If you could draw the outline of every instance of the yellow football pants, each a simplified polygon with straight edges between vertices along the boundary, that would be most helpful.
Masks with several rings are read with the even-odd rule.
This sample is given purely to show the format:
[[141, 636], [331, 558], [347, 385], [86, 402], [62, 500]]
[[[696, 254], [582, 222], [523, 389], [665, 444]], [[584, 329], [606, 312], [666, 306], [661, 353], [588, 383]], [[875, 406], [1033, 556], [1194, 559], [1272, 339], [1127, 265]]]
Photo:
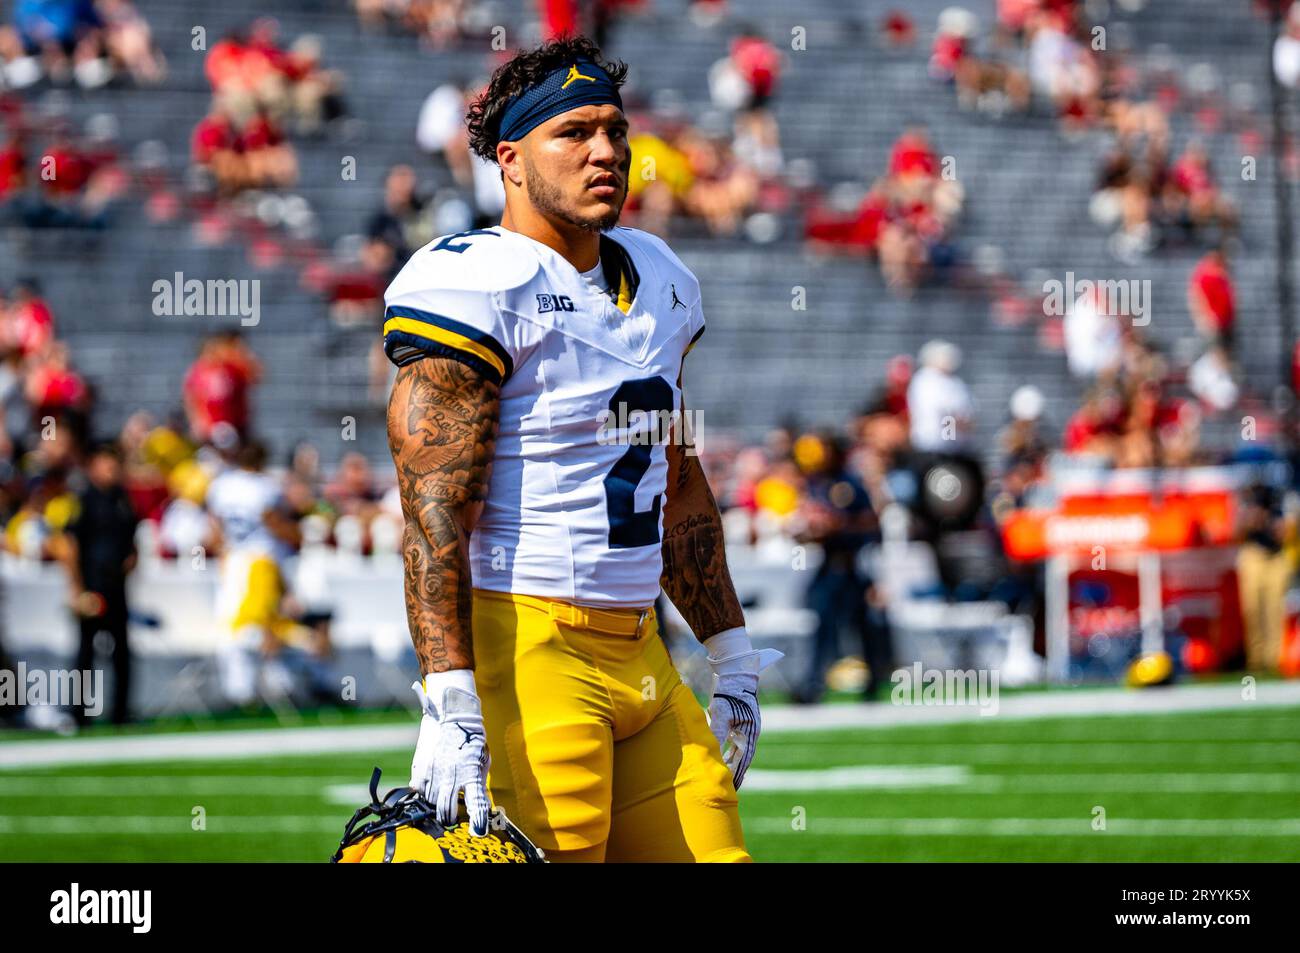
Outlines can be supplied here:
[[217, 613], [226, 620], [231, 631], [237, 635], [250, 627], [265, 631], [282, 639], [289, 638], [295, 627], [293, 621], [281, 615], [280, 608], [285, 592], [285, 579], [278, 564], [272, 557], [256, 552], [236, 552], [228, 555], [222, 563], [220, 587], [217, 596]]
[[243, 593], [231, 625], [236, 632], [247, 626], [256, 626], [272, 630], [280, 621], [279, 609], [283, 593], [283, 583], [279, 568], [273, 559], [261, 555], [231, 568], [243, 577]]
[[476, 673], [491, 761], [488, 781], [491, 798], [555, 862], [747, 862], [734, 785], [700, 706], [681, 680], [659, 636], [653, 612], [638, 626], [638, 612], [595, 610], [528, 596], [475, 590], [472, 623]]

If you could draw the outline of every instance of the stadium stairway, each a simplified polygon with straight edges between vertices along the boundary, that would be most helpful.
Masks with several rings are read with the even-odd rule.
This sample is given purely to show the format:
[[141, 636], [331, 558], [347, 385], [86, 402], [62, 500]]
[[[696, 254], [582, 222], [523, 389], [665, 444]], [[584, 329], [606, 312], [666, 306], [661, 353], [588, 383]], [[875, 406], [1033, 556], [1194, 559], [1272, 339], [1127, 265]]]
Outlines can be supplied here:
[[[822, 187], [848, 180], [866, 184], [885, 168], [891, 144], [906, 124], [924, 122], [940, 155], [953, 157], [968, 199], [955, 235], [965, 262], [994, 258], [1027, 291], [1065, 275], [1150, 278], [1155, 309], [1150, 333], [1167, 348], [1191, 333], [1183, 289], [1197, 250], [1164, 250], [1134, 265], [1117, 262], [1086, 210], [1105, 141], [1098, 133], [1068, 141], [1043, 111], [998, 122], [960, 111], [952, 89], [927, 79], [926, 60], [935, 19], [948, 0], [915, 0], [906, 5], [920, 32], [912, 50], [885, 50], [875, 28], [890, 4], [807, 0], [795, 9], [780, 0], [745, 0], [742, 18], [785, 47], [795, 26], [807, 29], [807, 51], [789, 51], [775, 108], [787, 159], [809, 159]], [[752, 439], [783, 418], [836, 427], [868, 398], [889, 358], [941, 335], [963, 346], [966, 377], [980, 406], [978, 443], [990, 451], [1012, 389], [1028, 381], [1045, 390], [1049, 425], [1060, 428], [1077, 402], [1080, 387], [1066, 373], [1063, 356], [1038, 346], [1033, 326], [998, 327], [986, 295], [954, 285], [922, 288], [910, 301], [889, 297], [874, 264], [811, 257], [798, 241], [800, 209], [794, 209], [775, 243], [759, 248], [743, 240], [674, 236], [674, 246], [701, 279], [710, 330], [687, 369], [688, 400], [703, 411], [706, 430], [735, 430]], [[256, 398], [258, 427], [280, 454], [301, 438], [317, 442], [327, 463], [355, 446], [378, 461], [385, 457], [381, 406], [366, 395], [366, 363], [373, 332], [332, 328], [321, 299], [301, 287], [293, 267], [258, 270], [238, 243], [204, 246], [189, 223], [150, 225], [139, 207], [126, 205], [111, 230], [97, 234], [0, 232], [0, 282], [31, 273], [41, 278], [75, 358], [100, 391], [100, 427], [111, 428], [139, 406], [163, 415], [179, 406], [180, 383], [199, 339], [216, 321], [154, 316], [151, 283], [170, 276], [261, 279], [262, 319], [246, 332], [268, 368]], [[380, 200], [384, 173], [394, 162], [412, 162], [432, 182], [440, 173], [419, 157], [412, 138], [420, 105], [436, 84], [484, 75], [486, 42], [432, 53], [411, 37], [360, 32], [347, 0], [281, 0], [274, 5], [285, 44], [304, 32], [322, 37], [326, 66], [343, 71], [352, 123], [326, 139], [296, 140], [303, 174], [295, 191], [311, 203], [325, 247], [360, 230]], [[165, 87], [33, 94], [34, 107], [66, 113], [79, 126], [97, 112], [116, 115], [125, 154], [147, 139], [163, 143], [176, 182], [186, 174], [189, 135], [210, 101], [200, 53], [190, 49], [195, 27], [204, 27], [208, 45], [266, 12], [255, 0], [137, 0], [169, 61]], [[1155, 3], [1107, 21], [1149, 58], [1167, 50], [1183, 72], [1212, 58], [1222, 88], [1253, 83], [1257, 111], [1267, 109], [1266, 27], [1242, 6], [1229, 12], [1213, 0], [1184, 0], [1175, 18]], [[655, 0], [651, 11], [615, 25], [608, 52], [633, 64], [633, 94], [648, 103], [674, 97], [694, 112], [708, 110], [707, 73], [742, 16], [737, 2], [731, 23], [702, 29], [685, 16], [685, 0]], [[1258, 180], [1240, 180], [1240, 149], [1231, 134], [1206, 137], [1220, 180], [1243, 209], [1243, 253], [1236, 262], [1247, 381], [1264, 390], [1277, 378], [1277, 318], [1272, 305], [1272, 167], [1260, 156]], [[484, 4], [483, 23], [506, 25], [508, 43], [529, 43], [537, 34], [533, 3]], [[1188, 114], [1173, 119], [1175, 154], [1194, 132]], [[339, 163], [348, 155], [358, 158], [357, 181], [342, 181]], [[338, 439], [343, 415], [358, 420], [355, 444]], [[968, 3], [986, 25], [993, 21], [993, 0]], [[806, 289], [807, 311], [790, 306], [795, 287]]]

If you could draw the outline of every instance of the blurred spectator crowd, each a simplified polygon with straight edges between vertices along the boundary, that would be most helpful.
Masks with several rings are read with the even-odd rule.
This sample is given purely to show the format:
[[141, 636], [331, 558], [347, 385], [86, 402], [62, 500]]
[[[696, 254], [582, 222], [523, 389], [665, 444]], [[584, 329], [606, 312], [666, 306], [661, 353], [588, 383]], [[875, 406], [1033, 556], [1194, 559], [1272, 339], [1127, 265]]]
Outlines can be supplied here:
[[47, 83], [57, 86], [75, 85], [85, 89], [99, 88], [117, 82], [157, 84], [166, 76], [166, 63], [154, 42], [148, 22], [129, 0], [14, 0], [11, 23], [0, 25], [0, 89], [23, 90]]
[[341, 74], [322, 67], [320, 39], [310, 35], [301, 36], [287, 48], [281, 46], [276, 20], [265, 18], [255, 21], [246, 32], [233, 32], [214, 44], [205, 57], [205, 73], [213, 93], [210, 111], [197, 125], [192, 136], [192, 158], [197, 167], [211, 174], [222, 194], [233, 195], [245, 189], [284, 188], [294, 185], [298, 176], [298, 158], [285, 128], [300, 136], [318, 135], [345, 114]]
[[[809, 584], [808, 607], [818, 612], [818, 650], [798, 696], [807, 701], [819, 696], [841, 635], [849, 645], [860, 641], [865, 660], [889, 658], [889, 605], [899, 598], [916, 596], [951, 603], [991, 600], [1035, 621], [1037, 650], [1043, 651], [1045, 599], [1042, 563], [1013, 561], [1005, 554], [1002, 526], [1022, 508], [1053, 504], [1053, 469], [1175, 468], [1196, 465], [1246, 465], [1254, 475], [1242, 489], [1237, 520], [1238, 574], [1246, 635], [1246, 665], [1253, 671], [1278, 671], [1283, 637], [1285, 596], [1300, 580], [1300, 471], [1282, 418], [1262, 405], [1235, 447], [1216, 453], [1199, 444], [1200, 405], [1190, 392], [1198, 383], [1171, 374], [1161, 355], [1130, 327], [1117, 342], [1116, 363], [1098, 375], [1082, 404], [1056, 432], [1050, 425], [1048, 404], [1040, 389], [1026, 384], [1012, 393], [993, 455], [980, 453], [971, 443], [974, 421], [981, 412], [960, 373], [962, 351], [946, 341], [930, 341], [915, 358], [899, 354], [888, 363], [882, 384], [843, 429], [809, 429], [792, 422], [772, 430], [761, 446], [741, 446], [715, 440], [703, 448], [702, 460], [725, 513], [729, 542], [760, 547], [775, 540], [820, 543], [827, 556]], [[921, 593], [890, 592], [861, 557], [865, 546], [881, 540], [881, 514], [892, 507], [906, 513], [906, 536], [932, 546], [937, 572], [935, 589]], [[1278, 462], [1293, 476], [1280, 479], [1258, 475]], [[867, 697], [875, 697], [875, 677], [866, 684]]]
[[25, 110], [21, 101], [13, 95], [0, 93], [0, 224], [18, 224], [30, 229], [53, 228], [103, 229], [111, 224], [113, 210], [133, 185], [133, 173], [121, 159], [117, 138], [117, 121], [111, 114], [103, 113], [90, 117], [80, 135], [64, 115], [37, 115]]
[[[897, 294], [907, 296], [924, 278], [954, 263], [956, 253], [950, 233], [964, 203], [964, 191], [951, 170], [945, 170], [924, 129], [916, 126], [903, 132], [893, 145], [886, 170], [860, 199], [852, 186], [847, 187], [848, 199], [833, 192], [831, 197], [835, 204], [811, 208], [806, 221], [805, 236], [814, 248], [833, 252], [876, 256], [887, 286]], [[851, 211], [839, 211], [834, 205], [852, 205]]]

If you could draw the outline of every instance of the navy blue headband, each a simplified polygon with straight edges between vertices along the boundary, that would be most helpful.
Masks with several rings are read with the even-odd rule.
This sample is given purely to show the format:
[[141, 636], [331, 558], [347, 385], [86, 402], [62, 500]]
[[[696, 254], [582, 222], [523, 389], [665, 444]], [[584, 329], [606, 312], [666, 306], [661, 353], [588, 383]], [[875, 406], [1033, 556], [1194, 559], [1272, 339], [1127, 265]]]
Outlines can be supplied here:
[[578, 59], [574, 63], [557, 68], [536, 85], [512, 99], [503, 112], [498, 141], [518, 141], [538, 125], [562, 113], [581, 106], [613, 104], [622, 110], [622, 102], [618, 90], [605, 71], [590, 60]]

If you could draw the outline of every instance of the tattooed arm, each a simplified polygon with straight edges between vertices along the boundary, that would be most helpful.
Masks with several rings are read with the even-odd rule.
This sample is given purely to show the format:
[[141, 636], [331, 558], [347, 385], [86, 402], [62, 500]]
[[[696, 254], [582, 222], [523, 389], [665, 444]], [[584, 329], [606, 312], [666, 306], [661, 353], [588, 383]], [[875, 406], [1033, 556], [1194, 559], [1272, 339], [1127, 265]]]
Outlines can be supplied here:
[[721, 518], [717, 505], [697, 456], [686, 452], [686, 441], [671, 439], [666, 446], [669, 467], [666, 503], [664, 509], [663, 569], [661, 583], [663, 589], [701, 642], [716, 634], [745, 624], [742, 610], [727, 566]]
[[471, 590], [468, 541], [484, 505], [499, 418], [499, 387], [452, 358], [428, 357], [399, 368], [388, 407], [388, 438], [395, 464], [404, 517], [405, 598], [411, 636], [423, 675], [475, 667], [470, 630]]
[[720, 513], [697, 456], [687, 452], [686, 441], [670, 440], [666, 448], [669, 466], [667, 499], [664, 509], [664, 527], [662, 587], [705, 648], [714, 678], [708, 709], [708, 722], [724, 764], [730, 769], [734, 786], [739, 790], [753, 757], [762, 725], [758, 701], [759, 671], [782, 656], [772, 649], [755, 650], [746, 631], [743, 613], [727, 566]]

